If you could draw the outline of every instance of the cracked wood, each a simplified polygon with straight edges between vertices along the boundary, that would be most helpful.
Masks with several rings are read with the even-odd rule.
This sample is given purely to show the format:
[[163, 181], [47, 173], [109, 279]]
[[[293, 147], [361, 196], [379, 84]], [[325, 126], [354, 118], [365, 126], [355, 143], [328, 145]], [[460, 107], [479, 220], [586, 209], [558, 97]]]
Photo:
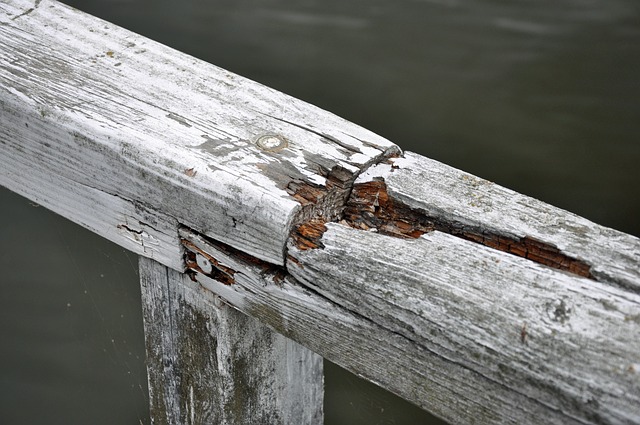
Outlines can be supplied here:
[[[394, 144], [335, 115], [52, 0], [6, 0], [0, 7], [0, 184], [39, 202], [47, 196], [36, 185], [25, 183], [37, 172], [57, 183], [57, 196], [41, 203], [84, 225], [87, 221], [58, 203], [72, 196], [64, 181], [158, 211], [171, 219], [267, 261], [283, 265], [286, 241], [293, 226], [312, 216], [325, 215], [331, 219], [340, 213], [348, 188], [362, 168], [400, 151]], [[265, 149], [264, 136], [282, 140], [282, 149]], [[100, 226], [91, 227], [102, 235], [109, 226], [127, 225], [114, 218]], [[312, 203], [308, 202], [310, 187], [315, 191]]]
[[[437, 230], [505, 252], [554, 268], [570, 272], [579, 276], [592, 278], [589, 265], [583, 261], [568, 256], [554, 246], [526, 236], [519, 239], [496, 233], [485, 222], [483, 227], [474, 227], [460, 223], [447, 216], [430, 217], [416, 209], [411, 208], [389, 195], [386, 184], [382, 179], [369, 182], [355, 184], [344, 212], [344, 219], [340, 222], [355, 228], [379, 232], [387, 235], [404, 238], [416, 238], [430, 231]], [[319, 241], [322, 234], [314, 235]], [[298, 226], [298, 234], [302, 226]]]
[[357, 184], [380, 178], [384, 180], [390, 197], [434, 220], [448, 224], [459, 232], [469, 232], [481, 235], [494, 235], [509, 240], [521, 241], [531, 251], [544, 245], [547, 252], [541, 254], [548, 257], [558, 254], [574, 260], [574, 266], [566, 266], [570, 271], [586, 275], [588, 267], [589, 277], [640, 293], [640, 239], [630, 235], [597, 224], [574, 214], [435, 161], [407, 151], [403, 158], [392, 160], [393, 166], [386, 164], [377, 165], [359, 177]]
[[263, 263], [214, 242], [187, 229], [180, 230], [186, 248], [193, 253], [206, 253], [226, 268], [240, 270], [232, 286], [194, 269], [194, 280], [241, 310], [329, 359], [453, 423], [520, 423], [575, 424], [635, 423], [640, 417], [640, 377], [636, 371], [640, 362], [640, 326], [636, 318], [640, 312], [640, 295], [560, 271], [435, 230], [416, 239], [404, 239], [356, 229], [337, 223], [326, 223], [321, 239], [322, 246], [298, 248], [295, 238], [291, 240], [287, 269]]

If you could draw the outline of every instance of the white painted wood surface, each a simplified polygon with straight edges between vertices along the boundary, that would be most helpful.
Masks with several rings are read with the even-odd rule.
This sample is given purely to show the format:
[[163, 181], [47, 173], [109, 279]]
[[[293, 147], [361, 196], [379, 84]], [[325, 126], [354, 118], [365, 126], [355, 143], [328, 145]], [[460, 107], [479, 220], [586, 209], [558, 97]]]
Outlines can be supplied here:
[[246, 256], [206, 240], [187, 230], [180, 232], [190, 250], [218, 263], [234, 282], [208, 277], [200, 269], [195, 277], [202, 286], [223, 297], [236, 307], [347, 369], [374, 382], [452, 423], [576, 423], [637, 423], [640, 419], [640, 296], [623, 289], [553, 269], [440, 232], [433, 232], [414, 240], [400, 239], [330, 223], [321, 241], [325, 248], [301, 251], [292, 246], [287, 271], [247, 260]]
[[420, 211], [429, 216], [472, 229], [518, 238], [528, 237], [557, 247], [564, 253], [592, 265], [592, 273], [597, 279], [640, 292], [640, 240], [627, 234], [598, 225], [581, 217], [483, 179], [453, 168], [439, 162], [407, 151], [403, 157], [393, 161], [393, 167], [389, 164], [382, 164], [372, 168], [359, 178], [357, 182], [363, 182], [376, 178], [384, 178], [389, 194], [410, 207]]
[[[282, 264], [285, 244], [294, 222], [309, 214], [332, 213], [318, 204], [315, 211], [301, 211], [301, 202], [291, 195], [299, 185], [325, 186], [335, 175], [348, 180], [369, 163], [398, 150], [395, 145], [370, 132], [315, 107], [54, 1], [6, 0], [0, 4], [0, 184], [28, 197], [44, 199], [46, 195], [35, 185], [24, 185], [34, 168], [55, 180], [57, 188], [50, 198], [63, 202], [74, 195], [67, 188], [67, 181], [159, 211], [177, 221], [267, 261]], [[109, 203], [103, 203], [104, 223], [87, 222], [87, 212], [64, 211], [68, 218], [99, 231], [120, 221], [122, 207], [109, 211]], [[22, 163], [24, 168], [11, 170], [10, 163]], [[53, 202], [43, 202], [47, 207], [62, 209]], [[153, 258], [172, 257], [173, 253], [164, 253]]]
[[[322, 240], [324, 249], [300, 251], [292, 248], [288, 254], [295, 259], [288, 264], [288, 271], [301, 283], [351, 312], [405, 338], [447, 362], [448, 380], [443, 384], [457, 395], [445, 404], [454, 410], [442, 415], [453, 422], [468, 422], [471, 418], [462, 418], [458, 410], [467, 411], [477, 404], [489, 409], [495, 417], [478, 417], [480, 423], [637, 423], [640, 418], [640, 295], [560, 271], [436, 231], [414, 240], [400, 239], [329, 223]], [[432, 411], [438, 407], [423, 406]], [[441, 382], [432, 384], [433, 391]]]
[[323, 423], [323, 389], [322, 358], [291, 340], [271, 330], [255, 319], [248, 317], [225, 304], [217, 297], [193, 282], [188, 277], [143, 256], [140, 260], [140, 269], [152, 422], [158, 424], [285, 424], [290, 425]]
[[[183, 270], [184, 266], [183, 254], [176, 231], [178, 224], [176, 219], [161, 212], [147, 207], [143, 201], [131, 201], [77, 182], [35, 166], [28, 156], [10, 155], [3, 157], [4, 153], [0, 155], [0, 184], [77, 223], [115, 243], [140, 255], [154, 259], [176, 270]], [[16, 138], [15, 142], [20, 143], [22, 139]]]
[[[310, 365], [299, 389], [293, 390], [290, 366], [274, 366], [278, 356], [257, 358], [251, 368], [257, 380], [268, 386], [264, 368], [276, 367], [274, 388], [287, 396], [289, 405], [271, 406], [287, 421], [313, 422], [319, 419], [318, 357], [215, 303], [212, 292], [247, 314], [318, 353], [454, 423], [640, 423], [640, 241], [413, 153], [393, 160], [400, 152], [395, 145], [331, 114], [51, 0], [6, 0], [0, 4], [0, 183], [150, 260], [141, 260], [153, 404], [159, 422], [189, 423], [231, 401], [225, 379], [236, 381], [237, 364], [224, 370], [213, 367], [213, 353], [225, 347], [244, 359], [258, 343]], [[383, 228], [339, 224], [343, 207], [353, 204], [358, 187], [372, 181], [384, 182], [385, 192], [406, 213], [443, 228], [518, 241], [530, 240], [558, 250], [564, 261], [580, 263], [593, 279], [584, 278], [433, 230], [413, 240], [382, 235]], [[310, 232], [313, 240], [303, 249], [295, 235], [313, 218], [331, 222]], [[382, 207], [376, 195], [354, 215], [377, 214]], [[215, 412], [224, 421], [244, 421], [239, 412]], [[182, 272], [188, 267], [198, 283], [163, 266]], [[258, 398], [266, 416], [270, 401]], [[310, 409], [295, 410], [308, 401]], [[247, 325], [256, 331], [241, 333]]]

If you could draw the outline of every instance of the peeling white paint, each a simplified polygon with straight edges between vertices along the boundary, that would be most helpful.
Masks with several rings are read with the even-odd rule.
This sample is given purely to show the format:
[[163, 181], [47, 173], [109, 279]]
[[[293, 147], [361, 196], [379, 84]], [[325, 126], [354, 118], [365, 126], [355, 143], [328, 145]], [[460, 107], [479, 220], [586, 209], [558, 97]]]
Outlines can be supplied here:
[[[14, 21], [10, 18], [34, 6], [27, 0], [8, 0], [0, 4], [4, 24], [0, 28], [0, 59], [11, 66], [0, 69], [3, 107], [0, 138], [10, 142], [0, 146], [0, 166], [17, 161], [28, 162], [31, 166], [130, 200], [142, 202], [203, 233], [267, 261], [280, 264], [291, 224], [299, 206], [285, 190], [289, 180], [300, 179], [315, 185], [327, 184], [320, 170], [341, 166], [355, 174], [366, 164], [376, 161], [386, 151], [398, 150], [391, 142], [325, 111], [56, 2], [43, 0], [38, 8]], [[264, 151], [255, 146], [256, 139], [267, 133], [288, 142], [281, 149]], [[18, 180], [1, 179], [2, 184], [16, 191], [18, 181], [29, 177], [21, 172]], [[343, 146], [363, 153], [354, 158]], [[211, 141], [210, 149], [197, 148]], [[191, 175], [184, 170], [198, 170]]]

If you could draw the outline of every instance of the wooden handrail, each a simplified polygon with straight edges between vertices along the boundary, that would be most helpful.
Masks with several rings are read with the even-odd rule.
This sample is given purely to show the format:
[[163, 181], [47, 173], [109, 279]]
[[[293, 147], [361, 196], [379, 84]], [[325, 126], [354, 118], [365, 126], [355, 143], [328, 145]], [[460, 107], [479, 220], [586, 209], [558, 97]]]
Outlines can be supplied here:
[[74, 221], [140, 255], [152, 415], [156, 423], [321, 423], [322, 415], [322, 356], [453, 423], [640, 423], [640, 240], [400, 148], [388, 141], [330, 113], [51, 0], [9, 0], [0, 4], [0, 184]]

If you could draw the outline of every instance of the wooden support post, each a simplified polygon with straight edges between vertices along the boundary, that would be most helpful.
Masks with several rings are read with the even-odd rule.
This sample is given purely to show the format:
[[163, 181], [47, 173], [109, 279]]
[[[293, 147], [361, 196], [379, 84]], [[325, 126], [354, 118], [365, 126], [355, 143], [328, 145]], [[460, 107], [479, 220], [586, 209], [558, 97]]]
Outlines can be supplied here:
[[250, 424], [254, 423], [275, 424], [322, 424], [323, 381], [322, 357], [268, 328], [257, 320], [244, 315], [192, 281], [188, 277], [147, 258], [140, 257], [140, 270], [148, 365], [151, 416], [153, 424]]

